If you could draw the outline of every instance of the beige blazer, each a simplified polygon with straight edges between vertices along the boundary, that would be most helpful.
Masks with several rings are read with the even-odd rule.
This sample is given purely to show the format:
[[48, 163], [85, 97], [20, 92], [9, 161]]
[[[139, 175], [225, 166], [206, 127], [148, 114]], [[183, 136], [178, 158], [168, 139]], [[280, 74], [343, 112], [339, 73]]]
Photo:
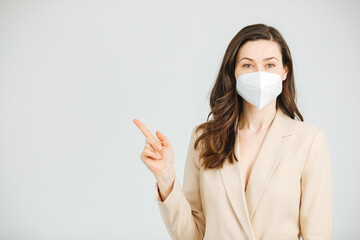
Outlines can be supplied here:
[[[332, 175], [330, 155], [326, 134], [323, 130], [307, 123], [292, 119], [286, 115], [279, 108], [265, 138], [252, 169], [247, 188], [244, 193], [244, 185], [238, 162], [231, 164], [227, 161], [222, 169], [210, 170], [204, 170], [199, 163], [199, 148], [194, 152], [193, 145], [195, 140], [199, 133], [195, 134], [195, 126], [192, 132], [186, 159], [182, 189], [176, 177], [173, 189], [169, 196], [162, 203], [157, 183], [155, 185], [155, 199], [168, 232], [172, 239], [183, 240], [225, 240], [230, 239], [243, 240], [285, 240], [300, 239], [300, 235], [305, 240], [331, 240], [333, 236], [333, 210]], [[238, 141], [236, 137], [235, 154], [241, 162]]]

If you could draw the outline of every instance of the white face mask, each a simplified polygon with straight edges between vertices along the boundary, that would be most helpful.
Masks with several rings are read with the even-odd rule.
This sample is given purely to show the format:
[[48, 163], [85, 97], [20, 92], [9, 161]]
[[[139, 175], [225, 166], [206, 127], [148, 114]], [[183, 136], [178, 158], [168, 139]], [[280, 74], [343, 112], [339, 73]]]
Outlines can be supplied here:
[[282, 91], [282, 78], [280, 75], [273, 73], [258, 71], [259, 72], [254, 72], [241, 75], [237, 78], [237, 90], [238, 94], [248, 102], [260, 109], [261, 109], [278, 96]]

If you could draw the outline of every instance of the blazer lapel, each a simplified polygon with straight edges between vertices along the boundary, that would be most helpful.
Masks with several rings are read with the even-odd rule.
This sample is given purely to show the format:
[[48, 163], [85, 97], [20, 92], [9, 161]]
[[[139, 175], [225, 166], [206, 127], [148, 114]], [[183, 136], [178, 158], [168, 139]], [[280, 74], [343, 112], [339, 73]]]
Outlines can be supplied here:
[[[239, 173], [238, 164], [236, 161], [232, 164], [226, 161], [223, 166], [219, 171], [228, 197], [234, 211], [249, 240], [255, 240], [255, 236], [248, 216], [249, 216], [244, 190], [244, 184]], [[236, 139], [235, 142], [235, 153], [238, 159], [239, 154], [238, 153], [238, 144]]]
[[[236, 161], [232, 164], [226, 161], [221, 169], [219, 169], [222, 180], [229, 199], [235, 212], [249, 239], [256, 239], [251, 224], [251, 220], [253, 217], [259, 202], [268, 182], [280, 161], [289, 143], [289, 136], [292, 136], [292, 123], [291, 118], [284, 114], [280, 108], [278, 108], [274, 119], [266, 135], [253, 166], [248, 182], [246, 192], [244, 192], [244, 184], [241, 177], [241, 171], [239, 165]], [[238, 135], [236, 135], [235, 146], [235, 154], [238, 160], [241, 162]]]
[[284, 114], [280, 108], [279, 108], [273, 122], [266, 135], [250, 174], [247, 186], [246, 192], [245, 192], [250, 221], [251, 221], [253, 217], [262, 195], [269, 181], [287, 148], [290, 142], [292, 134], [292, 123], [291, 118]]

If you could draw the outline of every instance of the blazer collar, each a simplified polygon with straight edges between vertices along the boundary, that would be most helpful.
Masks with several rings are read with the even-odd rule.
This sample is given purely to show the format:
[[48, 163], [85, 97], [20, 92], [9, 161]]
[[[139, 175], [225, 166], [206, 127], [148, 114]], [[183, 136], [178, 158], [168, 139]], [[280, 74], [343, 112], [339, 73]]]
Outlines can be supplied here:
[[[288, 146], [293, 132], [293, 120], [288, 116], [278, 107], [273, 121], [266, 135], [253, 166], [248, 182], [246, 192], [244, 192], [244, 184], [241, 177], [241, 172], [238, 161], [236, 161], [232, 164], [228, 161], [226, 161], [221, 169], [219, 169], [220, 173], [226, 192], [234, 210], [249, 239], [256, 239], [252, 229], [251, 222], [262, 195], [268, 182], [280, 161]], [[238, 160], [241, 161], [238, 137], [238, 131], [236, 131], [235, 150], [235, 154]]]

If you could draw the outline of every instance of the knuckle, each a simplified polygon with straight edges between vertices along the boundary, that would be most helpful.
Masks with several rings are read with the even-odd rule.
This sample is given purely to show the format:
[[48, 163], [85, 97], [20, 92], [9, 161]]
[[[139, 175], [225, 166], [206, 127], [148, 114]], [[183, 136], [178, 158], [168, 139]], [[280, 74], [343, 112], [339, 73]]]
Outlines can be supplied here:
[[148, 143], [147, 145], [146, 145], [149, 150], [153, 150], [153, 149], [152, 145]]
[[146, 156], [152, 156], [153, 154], [153, 152], [149, 149], [147, 149], [145, 150]]

